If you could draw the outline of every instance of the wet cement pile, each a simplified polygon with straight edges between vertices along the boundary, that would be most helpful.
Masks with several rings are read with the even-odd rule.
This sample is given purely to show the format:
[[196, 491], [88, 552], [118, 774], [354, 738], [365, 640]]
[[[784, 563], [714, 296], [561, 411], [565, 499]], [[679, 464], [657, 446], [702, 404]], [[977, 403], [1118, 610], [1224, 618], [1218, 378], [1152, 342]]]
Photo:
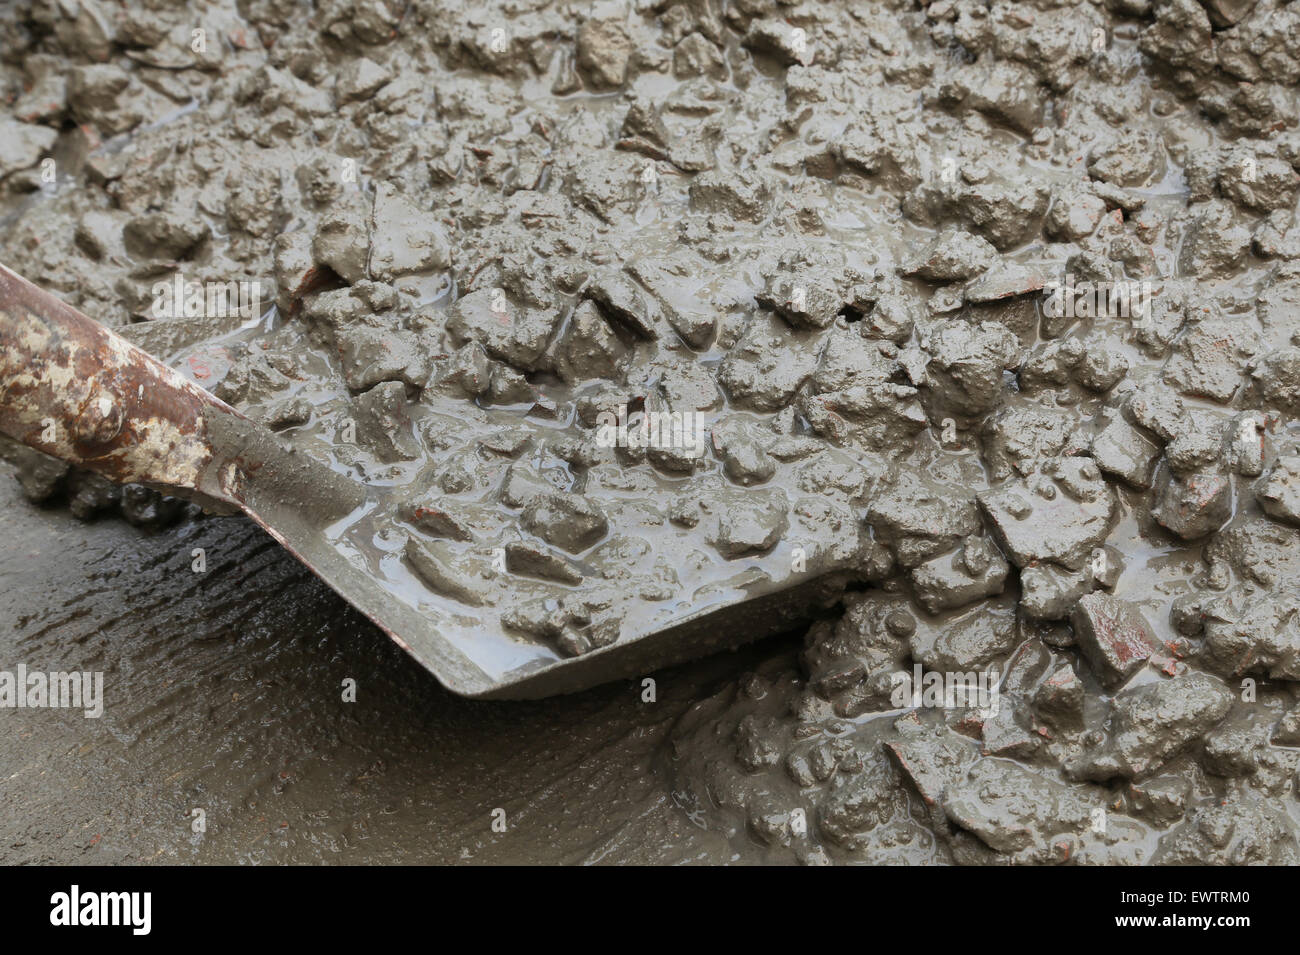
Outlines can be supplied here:
[[[810, 630], [800, 659], [776, 658], [689, 712], [672, 735], [677, 796], [699, 822], [774, 860], [1292, 862], [1297, 860], [1300, 625], [1300, 317], [1297, 313], [1300, 7], [1272, 2], [981, 3], [528, 5], [252, 2], [152, 8], [83, 2], [21, 5], [7, 25], [1, 182], [15, 208], [0, 250], [11, 266], [191, 373], [203, 386], [384, 495], [340, 533], [340, 545], [437, 620], [495, 620], [517, 645], [570, 656], [620, 640], [626, 619], [655, 620], [748, 589], [830, 574], [841, 605]], [[182, 282], [261, 281], [278, 313], [256, 328], [202, 314], [156, 317], [154, 287]], [[27, 460], [24, 486], [36, 499], [63, 490], [82, 514], [120, 504], [138, 521], [165, 517], [170, 503]], [[626, 413], [665, 412], [682, 440], [648, 448], [611, 444], [602, 426]], [[921, 687], [959, 673], [996, 692], [977, 706], [927, 698]], [[43, 156], [57, 157], [58, 182], [43, 181]], [[702, 453], [686, 437], [699, 414]]]

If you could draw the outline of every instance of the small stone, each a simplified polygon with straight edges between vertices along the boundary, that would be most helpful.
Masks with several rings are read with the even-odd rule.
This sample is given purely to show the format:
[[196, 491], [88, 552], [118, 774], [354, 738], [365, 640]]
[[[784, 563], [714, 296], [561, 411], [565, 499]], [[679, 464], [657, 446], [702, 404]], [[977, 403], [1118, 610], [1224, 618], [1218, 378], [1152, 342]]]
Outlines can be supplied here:
[[1289, 709], [1281, 718], [1274, 729], [1271, 738], [1272, 744], [1280, 746], [1300, 746], [1300, 704]]
[[[1064, 459], [1063, 466], [1079, 469], [1087, 461], [1097, 476], [1095, 480], [1086, 480], [1083, 486], [1089, 499], [1081, 499], [1078, 495], [1057, 492], [1050, 498], [1034, 491], [1026, 482], [1012, 482], [977, 496], [978, 502], [992, 522], [996, 538], [1012, 561], [1021, 568], [1040, 561], [1054, 562], [1074, 570], [1080, 569], [1096, 548], [1102, 544], [1108, 535], [1115, 508], [1114, 496], [1089, 459]], [[1056, 485], [1044, 482], [1038, 485], [1045, 490], [1062, 487], [1070, 482], [1059, 479]]]
[[432, 498], [404, 503], [399, 509], [399, 517], [432, 536], [465, 542], [473, 540], [475, 536], [468, 522]]
[[1117, 186], [1136, 187], [1146, 185], [1163, 165], [1163, 149], [1161, 143], [1150, 133], [1143, 130], [1127, 129], [1113, 139], [1094, 149], [1088, 160], [1088, 172], [1094, 178]]
[[1063, 661], [1040, 685], [1033, 696], [1035, 709], [1044, 720], [1056, 729], [1069, 732], [1082, 728], [1084, 724], [1085, 687], [1071, 664]]
[[1260, 359], [1257, 366], [1251, 373], [1265, 399], [1279, 409], [1293, 415], [1300, 415], [1300, 347], [1290, 347], [1271, 352]]
[[418, 575], [431, 587], [438, 592], [457, 601], [473, 606], [480, 606], [486, 601], [483, 584], [457, 567], [454, 554], [444, 542], [438, 541], [427, 543], [408, 537], [405, 550], [405, 556]]
[[1206, 771], [1215, 775], [1230, 778], [1252, 775], [1257, 771], [1256, 757], [1259, 750], [1267, 746], [1271, 732], [1271, 719], [1261, 719], [1253, 712], [1248, 710], [1238, 712], [1225, 719], [1204, 737], [1204, 748], [1201, 761]]
[[543, 547], [521, 542], [513, 542], [506, 545], [506, 568], [513, 573], [524, 574], [571, 585], [581, 584], [583, 577], [581, 570], [571, 561]]
[[728, 438], [723, 459], [723, 467], [726, 474], [732, 481], [745, 486], [765, 483], [776, 473], [776, 462], [766, 451], [760, 442], [746, 436]]
[[7, 119], [0, 121], [0, 178], [35, 165], [45, 153], [52, 149], [57, 139], [57, 131], [47, 126], [38, 125]]
[[756, 295], [757, 304], [775, 311], [797, 328], [825, 328], [835, 320], [843, 304], [842, 299], [826, 269], [798, 268], [789, 274], [778, 274], [768, 277], [766, 289]]
[[1183, 274], [1203, 276], [1226, 275], [1238, 269], [1245, 259], [1251, 245], [1251, 232], [1239, 221], [1233, 206], [1220, 200], [1213, 200], [1203, 204], [1197, 217], [1187, 231], [1178, 260], [1178, 268]]
[[367, 99], [392, 79], [392, 74], [385, 68], [366, 57], [360, 57], [353, 60], [347, 60], [339, 71], [336, 87], [336, 97], [340, 105], [354, 101]]
[[966, 301], [977, 305], [998, 303], [1040, 292], [1047, 283], [1046, 275], [1039, 269], [1013, 264], [995, 266], [966, 287], [964, 295]]
[[983, 238], [963, 230], [950, 228], [934, 238], [923, 252], [901, 269], [903, 275], [913, 275], [930, 281], [943, 282], [971, 279], [986, 271], [997, 260], [998, 254], [993, 245]]
[[191, 254], [210, 234], [209, 226], [176, 206], [165, 210], [145, 213], [130, 220], [123, 229], [123, 237], [127, 250], [134, 255], [158, 259], [182, 259]]
[[1237, 391], [1242, 381], [1242, 369], [1247, 358], [1259, 348], [1259, 336], [1239, 319], [1197, 321], [1181, 338], [1165, 370], [1164, 380], [1183, 394], [1227, 403]]
[[496, 288], [484, 288], [461, 297], [447, 310], [446, 329], [457, 348], [471, 341], [481, 344], [488, 354], [521, 370], [532, 371], [538, 366], [560, 315], [557, 308], [540, 309], [517, 306]]
[[926, 669], [942, 673], [967, 672], [985, 667], [1014, 649], [1017, 639], [1014, 616], [991, 605], [977, 607], [958, 619], [944, 622], [940, 627], [922, 627], [909, 638], [912, 657], [924, 665]]
[[1300, 455], [1285, 455], [1278, 458], [1265, 476], [1254, 485], [1254, 494], [1261, 508], [1272, 518], [1292, 524], [1300, 525]]
[[733, 560], [750, 554], [768, 552], [782, 537], [789, 525], [789, 505], [784, 491], [748, 492], [718, 500], [719, 515], [710, 541], [725, 558]]
[[1175, 437], [1165, 448], [1166, 459], [1174, 473], [1178, 475], [1186, 475], [1201, 469], [1219, 459], [1223, 452], [1223, 441], [1218, 433], [1193, 427]]
[[1183, 677], [1162, 680], [1122, 691], [1116, 695], [1110, 722], [1110, 736], [1106, 745], [1067, 764], [1067, 776], [1104, 783], [1116, 778], [1142, 779], [1155, 773], [1167, 762], [1199, 740], [1227, 714], [1232, 704], [1232, 694], [1221, 682], [1203, 673], [1193, 672]]
[[510, 507], [518, 508], [530, 505], [538, 498], [555, 492], [557, 488], [530, 466], [516, 463], [508, 468], [502, 484], [500, 493], [502, 501]]
[[972, 538], [967, 540], [959, 551], [937, 557], [914, 568], [912, 572], [912, 583], [918, 601], [931, 613], [961, 607], [980, 599], [1002, 593], [1009, 570], [1008, 564], [991, 544], [983, 538]]
[[535, 500], [526, 507], [521, 517], [521, 522], [525, 528], [550, 543], [574, 554], [589, 548], [605, 536], [609, 528], [607, 517], [591, 500], [577, 493], [556, 492]]
[[588, 300], [578, 305], [561, 335], [555, 349], [554, 363], [557, 374], [568, 383], [595, 378], [616, 379], [627, 360], [628, 351], [594, 303]]
[[983, 414], [993, 410], [1001, 401], [1004, 387], [1003, 372], [1014, 369], [1020, 362], [1020, 346], [1015, 334], [1002, 324], [990, 322], [974, 325], [964, 320], [957, 319], [944, 322], [921, 343], [933, 358], [926, 371], [932, 390], [937, 392], [962, 414], [971, 415]]
[[376, 188], [372, 217], [369, 271], [374, 278], [390, 281], [401, 276], [446, 268], [451, 262], [451, 253], [445, 230], [431, 213], [422, 211], [387, 183], [379, 183]]
[[1186, 409], [1182, 400], [1176, 393], [1157, 385], [1144, 387], [1135, 392], [1125, 405], [1125, 409], [1134, 423], [1157, 435], [1161, 441], [1168, 442], [1188, 428]]
[[1181, 819], [1185, 814], [1191, 785], [1185, 777], [1174, 775], [1162, 775], [1140, 782], [1130, 783], [1129, 790], [1134, 810], [1138, 816], [1159, 827], [1167, 827]]
[[1080, 599], [1071, 617], [1071, 624], [1080, 648], [1103, 684], [1109, 688], [1117, 687], [1127, 681], [1150, 657], [1156, 645], [1155, 637], [1148, 623], [1131, 604], [1104, 593], [1090, 593]]
[[1002, 701], [994, 714], [984, 720], [981, 731], [982, 747], [981, 751], [984, 755], [1016, 759], [1023, 761], [1031, 761], [1043, 744], [1043, 739], [1025, 724], [1025, 718], [1008, 701]]
[[1232, 503], [1231, 480], [1228, 475], [1213, 470], [1193, 473], [1181, 478], [1170, 472], [1161, 488], [1158, 499], [1152, 510], [1152, 515], [1159, 524], [1185, 540], [1199, 539], [1219, 529], [1231, 516]]
[[627, 79], [628, 67], [633, 50], [632, 44], [622, 23], [616, 20], [588, 20], [579, 29], [577, 37], [577, 64], [580, 72], [594, 89], [613, 89], [622, 86]]
[[1085, 188], [1075, 187], [1063, 191], [1054, 198], [1045, 222], [1045, 229], [1050, 235], [1065, 241], [1076, 242], [1092, 234], [1107, 211], [1107, 201]]
[[1092, 455], [1102, 473], [1120, 479], [1130, 486], [1141, 489], [1149, 489], [1152, 485], [1155, 466], [1160, 456], [1159, 446], [1121, 418], [1117, 417], [1108, 423], [1093, 440]]
[[712, 170], [697, 175], [690, 184], [689, 193], [692, 208], [700, 211], [726, 214], [737, 220], [753, 222], [761, 221], [765, 214], [770, 197], [770, 191], [764, 181], [755, 173], [732, 170]]
[[785, 65], [789, 66], [809, 62], [811, 58], [807, 45], [796, 42], [794, 30], [787, 22], [769, 17], [763, 17], [754, 20], [750, 25], [744, 39], [744, 45], [750, 48], [771, 55]]
[[412, 433], [404, 384], [391, 381], [378, 384], [358, 396], [354, 401], [358, 441], [368, 446], [380, 460], [388, 463], [417, 458], [420, 452], [418, 442]]
[[356, 324], [339, 329], [335, 334], [335, 344], [345, 380], [350, 391], [356, 393], [365, 391], [382, 382], [400, 381], [417, 388], [425, 384], [431, 366], [421, 351], [415, 333], [402, 329], [378, 328], [366, 325]]
[[1023, 568], [1021, 572], [1021, 592], [1020, 607], [1027, 617], [1038, 620], [1060, 620], [1068, 617], [1081, 596], [1092, 590], [1091, 575], [1085, 570], [1070, 570], [1049, 562], [1039, 562]]
[[342, 203], [329, 209], [321, 219], [312, 244], [313, 259], [317, 265], [327, 266], [348, 283], [354, 284], [367, 277], [370, 242], [367, 223], [368, 216], [354, 203]]
[[984, 759], [972, 767], [969, 773], [945, 794], [943, 809], [950, 820], [975, 835], [994, 852], [1010, 854], [1048, 845], [1051, 839], [1066, 833], [1078, 834], [1086, 830], [1091, 820], [1093, 804], [1077, 791], [1010, 760]]

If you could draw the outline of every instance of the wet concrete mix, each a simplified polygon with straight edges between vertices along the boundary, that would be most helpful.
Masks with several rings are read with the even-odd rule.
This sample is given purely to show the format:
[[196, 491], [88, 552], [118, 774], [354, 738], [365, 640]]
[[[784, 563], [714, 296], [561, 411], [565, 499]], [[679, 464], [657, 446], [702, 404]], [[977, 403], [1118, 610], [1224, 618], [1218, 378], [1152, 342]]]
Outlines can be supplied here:
[[[687, 706], [660, 744], [678, 814], [729, 838], [737, 859], [798, 862], [1122, 863], [1300, 863], [1300, 228], [1300, 5], [1267, 0], [957, 0], [814, 3], [738, 0], [466, 3], [461, 0], [218, 0], [190, 3], [41, 0], [4, 13], [0, 127], [1, 259], [379, 496], [336, 530], [338, 547], [435, 620], [483, 628], [482, 655], [504, 662], [580, 656], [729, 594], [806, 579], [824, 581], [799, 654], [779, 648]], [[120, 488], [11, 444], [5, 447], [28, 498], [155, 526], [200, 521], [185, 505], [141, 486]]]

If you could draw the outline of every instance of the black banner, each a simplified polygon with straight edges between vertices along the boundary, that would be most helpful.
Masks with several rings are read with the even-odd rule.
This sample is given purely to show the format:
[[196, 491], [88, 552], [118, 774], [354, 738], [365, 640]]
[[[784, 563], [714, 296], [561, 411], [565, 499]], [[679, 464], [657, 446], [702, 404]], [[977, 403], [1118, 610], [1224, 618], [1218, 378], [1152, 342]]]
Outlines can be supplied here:
[[[315, 943], [330, 945], [406, 936], [437, 944], [431, 933], [447, 926], [458, 941], [468, 924], [490, 925], [494, 943], [527, 925], [534, 945], [538, 927], [567, 923], [576, 912], [599, 906], [606, 918], [640, 925], [631, 935], [669, 931], [662, 922], [716, 923], [722, 936], [732, 938], [746, 926], [813, 919], [819, 898], [852, 900], [848, 910], [872, 920], [885, 920], [922, 944], [927, 932], [943, 933], [928, 944], [943, 945], [953, 934], [1044, 930], [1054, 939], [1104, 934], [1183, 937], [1192, 932], [1229, 943], [1243, 932], [1288, 924], [1278, 873], [1260, 869], [1137, 870], [1068, 868], [1039, 869], [879, 868], [807, 875], [792, 884], [773, 872], [762, 872], [762, 888], [748, 884], [754, 873], [726, 877], [725, 883], [697, 883], [698, 872], [658, 873], [653, 889], [641, 882], [647, 872], [601, 873], [598, 887], [585, 881], [594, 874], [467, 869], [436, 871], [418, 868], [204, 868], [113, 869], [96, 868], [5, 869], [1, 873], [7, 936], [14, 943], [34, 935], [127, 943], [200, 940], [206, 944], [289, 941], [298, 946]], [[560, 882], [574, 878], [572, 889], [561, 894]], [[729, 895], [727, 890], [758, 891], [761, 895]]]

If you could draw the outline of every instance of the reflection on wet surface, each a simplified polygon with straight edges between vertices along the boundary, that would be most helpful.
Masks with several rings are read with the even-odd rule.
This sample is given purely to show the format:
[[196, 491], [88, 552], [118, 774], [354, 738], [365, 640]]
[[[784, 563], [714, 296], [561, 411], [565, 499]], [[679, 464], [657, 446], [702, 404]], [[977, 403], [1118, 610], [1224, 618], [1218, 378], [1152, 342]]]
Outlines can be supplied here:
[[[478, 703], [455, 697], [248, 522], [238, 518], [206, 519], [151, 536], [113, 519], [86, 526], [60, 510], [45, 512], [24, 505], [7, 479], [2, 504], [9, 516], [0, 550], [0, 616], [5, 622], [0, 668], [104, 670], [106, 706], [98, 721], [64, 710], [0, 710], [0, 862], [504, 862], [725, 860], [731, 852], [717, 836], [694, 827], [672, 806], [667, 770], [655, 752], [667, 726], [701, 691], [753, 657], [730, 655], [656, 675], [658, 703], [642, 704], [640, 684], [620, 683], [575, 696], [538, 702]], [[508, 831], [492, 832], [492, 809], [505, 809]], [[191, 832], [194, 808], [205, 810], [207, 833]], [[192, 550], [205, 550], [207, 572], [192, 573]], [[342, 702], [347, 679], [356, 680], [356, 703]]]

